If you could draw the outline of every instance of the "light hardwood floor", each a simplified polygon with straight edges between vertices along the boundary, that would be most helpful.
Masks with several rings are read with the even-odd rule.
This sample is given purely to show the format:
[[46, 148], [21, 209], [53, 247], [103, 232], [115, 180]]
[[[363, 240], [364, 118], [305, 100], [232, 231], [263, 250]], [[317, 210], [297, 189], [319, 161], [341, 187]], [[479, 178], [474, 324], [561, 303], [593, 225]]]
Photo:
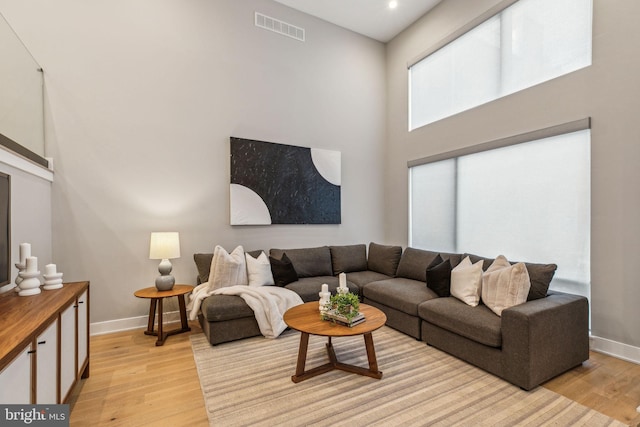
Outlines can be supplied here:
[[[162, 347], [155, 347], [156, 337], [144, 335], [142, 329], [90, 337], [90, 376], [76, 389], [71, 401], [72, 409], [70, 419], [70, 426], [98, 426], [103, 425], [132, 427], [145, 426], [208, 426], [208, 420], [189, 338], [191, 333], [202, 333], [197, 322], [190, 322], [192, 332], [169, 336]], [[169, 325], [168, 330], [177, 326]]]
[[[197, 322], [190, 322], [192, 332], [170, 336], [162, 347], [155, 347], [155, 337], [144, 335], [142, 329], [91, 337], [90, 377], [82, 382], [76, 389], [71, 402], [72, 408], [70, 420], [70, 426], [98, 426], [102, 425], [121, 426], [208, 426], [208, 421], [188, 335], [202, 332]], [[592, 351], [589, 361], [579, 367], [544, 384], [547, 388], [632, 426], [640, 426], [640, 414], [635, 410], [640, 404], [640, 366]]]

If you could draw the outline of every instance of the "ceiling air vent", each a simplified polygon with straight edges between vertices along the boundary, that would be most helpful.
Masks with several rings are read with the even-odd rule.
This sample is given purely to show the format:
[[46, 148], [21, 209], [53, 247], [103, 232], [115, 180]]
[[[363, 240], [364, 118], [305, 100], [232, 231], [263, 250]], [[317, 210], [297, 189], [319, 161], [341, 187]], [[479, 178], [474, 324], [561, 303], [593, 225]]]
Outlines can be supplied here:
[[255, 26], [272, 31], [285, 36], [304, 42], [305, 40], [305, 31], [304, 29], [282, 21], [257, 12], [255, 12]]

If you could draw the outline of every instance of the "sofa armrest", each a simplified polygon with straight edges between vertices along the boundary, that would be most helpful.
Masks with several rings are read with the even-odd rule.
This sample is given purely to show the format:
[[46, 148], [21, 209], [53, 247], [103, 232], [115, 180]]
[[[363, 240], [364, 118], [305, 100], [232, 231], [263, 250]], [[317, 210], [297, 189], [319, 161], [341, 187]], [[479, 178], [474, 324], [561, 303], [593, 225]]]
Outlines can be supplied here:
[[544, 298], [526, 302], [503, 311], [501, 325], [504, 357], [503, 362], [504, 374], [509, 380], [523, 388], [528, 390], [580, 364], [589, 358], [589, 310], [587, 297], [560, 293], [553, 293]]

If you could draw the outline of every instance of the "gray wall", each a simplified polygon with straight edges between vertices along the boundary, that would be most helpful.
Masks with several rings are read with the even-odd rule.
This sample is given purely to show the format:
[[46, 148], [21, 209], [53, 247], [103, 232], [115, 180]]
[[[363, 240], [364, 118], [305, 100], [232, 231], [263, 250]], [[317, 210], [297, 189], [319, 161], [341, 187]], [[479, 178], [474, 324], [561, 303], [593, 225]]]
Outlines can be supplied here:
[[[211, 252], [217, 243], [230, 250], [240, 243], [248, 249], [333, 244], [366, 243], [383, 239], [383, 150], [385, 131], [385, 45], [267, 0], [125, 0], [82, 2], [69, 0], [49, 1], [0, 0], [0, 9], [44, 68], [48, 115], [46, 155], [54, 158], [56, 174], [53, 189], [53, 251], [67, 280], [91, 279], [92, 323], [147, 315], [149, 302], [132, 297], [136, 289], [153, 285], [159, 261], [147, 259], [150, 231], [180, 231], [182, 258], [173, 261], [177, 283], [195, 283], [196, 272], [192, 257], [194, 252]], [[240, 137], [342, 151], [342, 225], [229, 227], [229, 136]], [[305, 44], [253, 26], [255, 10], [307, 29]]]
[[[11, 183], [11, 277], [14, 284], [18, 271], [14, 266], [19, 260], [19, 245], [26, 242], [31, 244], [31, 255], [38, 258], [38, 265], [40, 272], [44, 273], [44, 266], [50, 263], [58, 263], [52, 256], [52, 212], [51, 208], [52, 192], [51, 173], [44, 169], [37, 171], [40, 167], [29, 163], [23, 159], [1, 149], [1, 157], [8, 162], [0, 162], [0, 172], [10, 175]], [[35, 174], [24, 170], [36, 170]]]
[[495, 0], [446, 0], [387, 45], [388, 104], [387, 117], [387, 148], [386, 239], [406, 245], [408, 229], [407, 161], [439, 153], [590, 116], [592, 120], [592, 335], [634, 346], [640, 346], [640, 331], [638, 327], [638, 308], [640, 293], [636, 270], [636, 255], [640, 249], [640, 223], [637, 212], [640, 206], [640, 193], [637, 189], [640, 178], [640, 133], [638, 83], [640, 72], [640, 34], [636, 21], [640, 13], [640, 2], [633, 0], [594, 0], [593, 65], [589, 67], [429, 125], [411, 132], [407, 132], [407, 62], [438, 41], [499, 2]]
[[[211, 250], [216, 243], [231, 249], [237, 244], [258, 248], [379, 241], [407, 245], [407, 160], [422, 157], [589, 116], [593, 117], [592, 142], [592, 326], [594, 335], [638, 347], [637, 310], [640, 294], [634, 266], [640, 243], [640, 221], [636, 220], [640, 197], [635, 184], [640, 181], [640, 133], [638, 88], [640, 35], [635, 18], [640, 15], [640, 2], [633, 0], [594, 0], [594, 53], [592, 66], [408, 133], [407, 129], [407, 61], [495, 4], [499, 0], [446, 0], [386, 46], [382, 45], [266, 0], [150, 0], [97, 2], [0, 0], [0, 9], [45, 69], [47, 105], [47, 155], [54, 157], [56, 173], [53, 189], [53, 253], [67, 280], [92, 280], [92, 323], [145, 315], [147, 304], [132, 297], [133, 290], [152, 284], [158, 262], [146, 259], [150, 231], [180, 230], [183, 256], [173, 264], [178, 282], [193, 283], [195, 276], [191, 253]], [[231, 135], [342, 151], [343, 168], [343, 224], [338, 226], [229, 227], [228, 222], [228, 139]], [[307, 29], [305, 44], [253, 27], [254, 9]]]

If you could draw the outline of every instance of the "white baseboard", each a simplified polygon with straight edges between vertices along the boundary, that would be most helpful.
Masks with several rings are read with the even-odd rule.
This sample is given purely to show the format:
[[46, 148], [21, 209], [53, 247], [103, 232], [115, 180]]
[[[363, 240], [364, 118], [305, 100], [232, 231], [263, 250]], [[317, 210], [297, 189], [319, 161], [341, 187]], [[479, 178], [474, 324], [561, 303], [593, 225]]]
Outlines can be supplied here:
[[591, 335], [590, 340], [590, 346], [591, 350], [602, 353], [624, 360], [638, 364], [640, 364], [640, 347], [636, 347], [604, 338]]
[[[148, 316], [138, 316], [140, 317], [135, 317], [102, 322], [90, 323], [90, 335], [100, 335], [122, 331], [136, 329], [146, 329], [148, 324]], [[163, 324], [180, 322], [180, 316], [179, 311], [169, 312], [163, 313]]]

